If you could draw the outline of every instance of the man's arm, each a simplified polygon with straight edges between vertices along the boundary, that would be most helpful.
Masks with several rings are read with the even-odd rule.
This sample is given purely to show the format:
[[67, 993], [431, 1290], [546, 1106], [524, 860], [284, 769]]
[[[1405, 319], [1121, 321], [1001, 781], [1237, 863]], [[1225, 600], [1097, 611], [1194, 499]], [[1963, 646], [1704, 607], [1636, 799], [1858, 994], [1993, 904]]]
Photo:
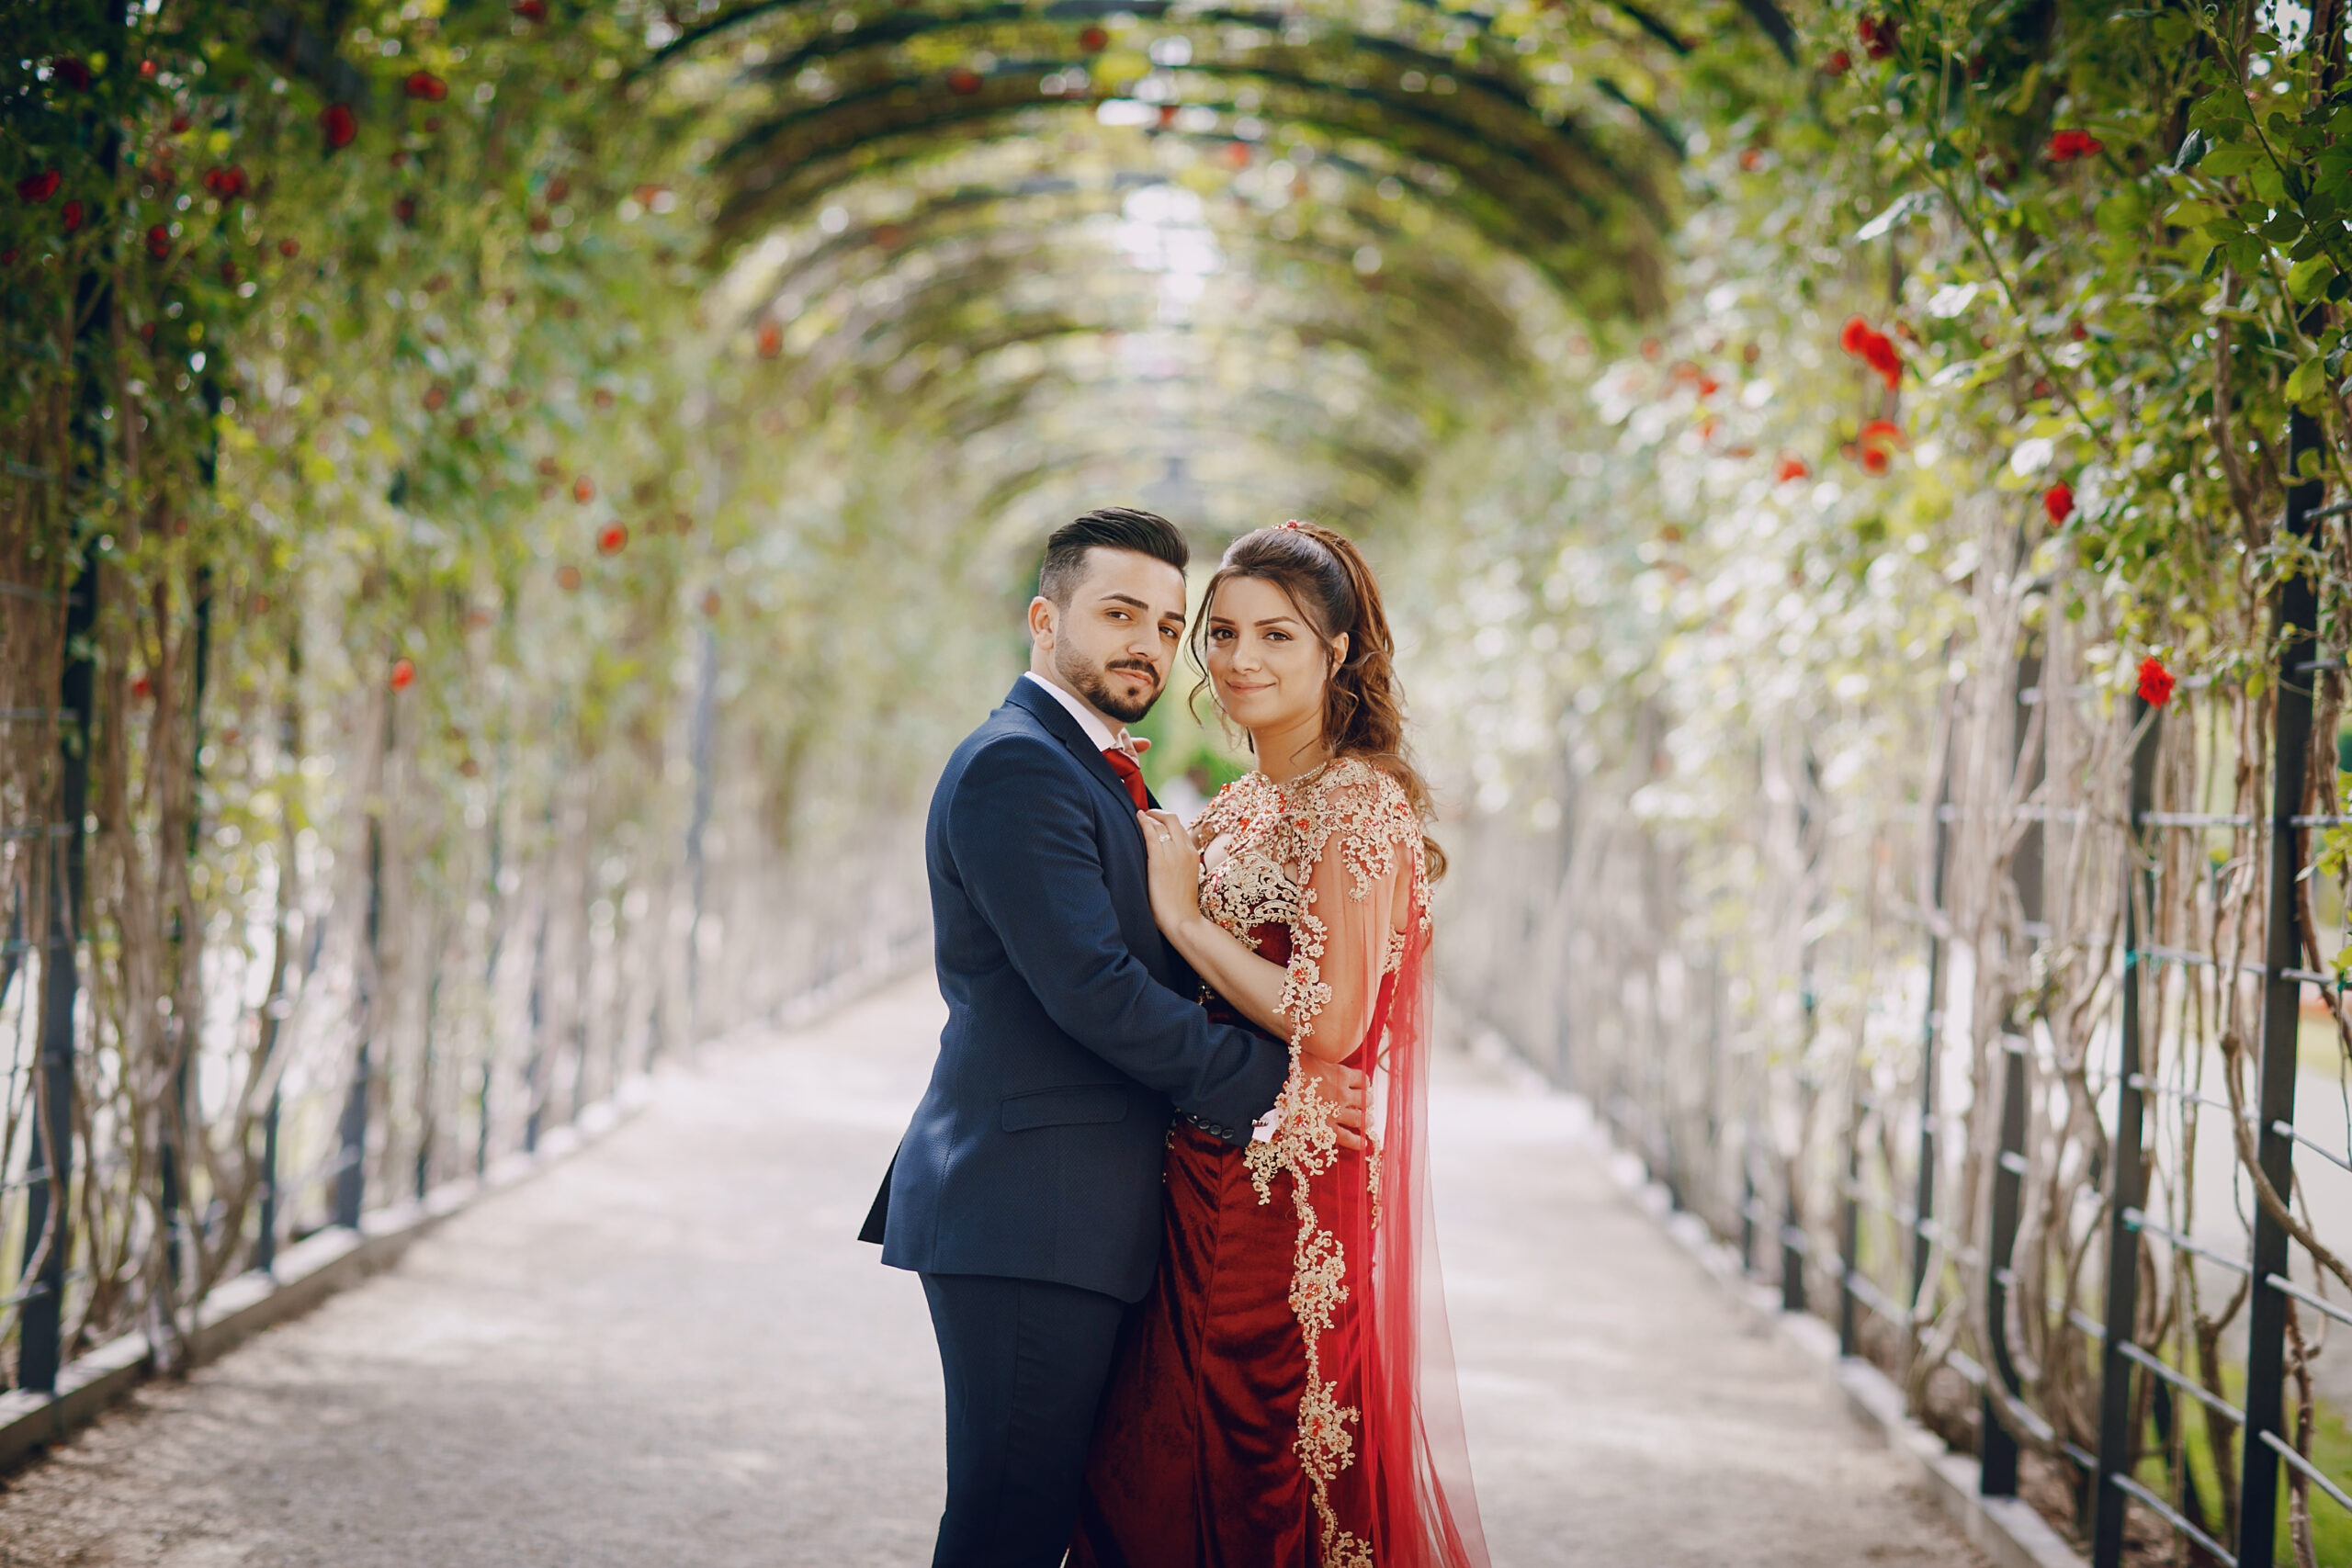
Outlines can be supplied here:
[[1158, 983], [1124, 941], [1107, 886], [1091, 817], [1065, 762], [1044, 743], [1007, 738], [972, 755], [948, 805], [946, 842], [963, 887], [1006, 947], [1011, 962], [1057, 1025], [1098, 1055], [1239, 1144], [1247, 1140], [1252, 1121], [1272, 1105], [1288, 1068], [1285, 1047], [1243, 1030], [1214, 1024], [1201, 1007]]

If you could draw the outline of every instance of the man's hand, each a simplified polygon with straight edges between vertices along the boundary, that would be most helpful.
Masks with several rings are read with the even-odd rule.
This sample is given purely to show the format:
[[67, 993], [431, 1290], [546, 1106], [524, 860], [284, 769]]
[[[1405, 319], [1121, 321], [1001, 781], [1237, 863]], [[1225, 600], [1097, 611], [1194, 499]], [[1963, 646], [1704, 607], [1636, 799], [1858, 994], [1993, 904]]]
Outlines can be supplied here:
[[1345, 1149], [1363, 1152], [1370, 1145], [1365, 1133], [1368, 1104], [1369, 1079], [1366, 1073], [1302, 1053], [1301, 1065], [1306, 1083], [1321, 1100], [1338, 1107], [1333, 1118], [1339, 1145]]

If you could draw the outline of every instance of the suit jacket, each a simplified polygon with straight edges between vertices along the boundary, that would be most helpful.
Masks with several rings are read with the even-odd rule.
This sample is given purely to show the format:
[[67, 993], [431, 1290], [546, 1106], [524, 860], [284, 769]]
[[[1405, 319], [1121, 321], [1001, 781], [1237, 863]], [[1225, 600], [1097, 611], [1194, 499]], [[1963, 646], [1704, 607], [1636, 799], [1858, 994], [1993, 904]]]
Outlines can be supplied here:
[[949, 759], [932, 802], [925, 838], [938, 980], [949, 1010], [936, 1065], [867, 1225], [884, 1242], [884, 1263], [913, 1270], [1049, 1280], [1136, 1302], [1149, 1290], [1162, 1226], [1160, 1177], [1171, 1112], [1237, 1145], [1277, 1097], [1288, 1068], [1287, 1048], [1265, 1036], [1213, 1022], [1196, 1001], [1197, 980], [1161, 938], [1149, 910], [1145, 854], [1131, 796], [1074, 718], [1046, 692], [1024, 679]]

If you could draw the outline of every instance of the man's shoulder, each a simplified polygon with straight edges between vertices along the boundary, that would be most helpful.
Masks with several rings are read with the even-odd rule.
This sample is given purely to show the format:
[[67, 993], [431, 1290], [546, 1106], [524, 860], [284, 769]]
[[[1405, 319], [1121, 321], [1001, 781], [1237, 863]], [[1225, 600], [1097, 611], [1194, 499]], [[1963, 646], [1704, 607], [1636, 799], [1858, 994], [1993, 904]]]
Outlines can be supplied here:
[[1018, 704], [1009, 702], [998, 707], [958, 745], [943, 774], [943, 784], [951, 786], [1004, 774], [1037, 772], [1079, 777], [1079, 767], [1068, 750], [1035, 715]]

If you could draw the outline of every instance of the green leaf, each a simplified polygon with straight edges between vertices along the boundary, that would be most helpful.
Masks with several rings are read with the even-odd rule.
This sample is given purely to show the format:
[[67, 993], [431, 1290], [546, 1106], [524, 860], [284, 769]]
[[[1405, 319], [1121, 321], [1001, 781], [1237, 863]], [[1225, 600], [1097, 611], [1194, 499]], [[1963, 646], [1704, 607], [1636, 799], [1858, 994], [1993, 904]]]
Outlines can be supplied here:
[[2176, 171], [2184, 172], [2197, 167], [2212, 149], [2212, 142], [2201, 130], [2192, 129], [2182, 143], [2174, 161], [2173, 167]]
[[2335, 272], [2335, 266], [2332, 257], [2320, 254], [2300, 263], [2290, 270], [2287, 280], [2289, 294], [2298, 301], [2308, 301], [2315, 298], [2324, 289]]
[[2297, 367], [2287, 381], [2284, 396], [2290, 403], [2301, 406], [2314, 403], [2326, 385], [2324, 363], [2319, 357], [2313, 356]]
[[2225, 177], [2242, 174], [2262, 162], [2263, 155], [2258, 148], [2239, 146], [2222, 147], [2202, 158], [2201, 171], [2211, 177]]

